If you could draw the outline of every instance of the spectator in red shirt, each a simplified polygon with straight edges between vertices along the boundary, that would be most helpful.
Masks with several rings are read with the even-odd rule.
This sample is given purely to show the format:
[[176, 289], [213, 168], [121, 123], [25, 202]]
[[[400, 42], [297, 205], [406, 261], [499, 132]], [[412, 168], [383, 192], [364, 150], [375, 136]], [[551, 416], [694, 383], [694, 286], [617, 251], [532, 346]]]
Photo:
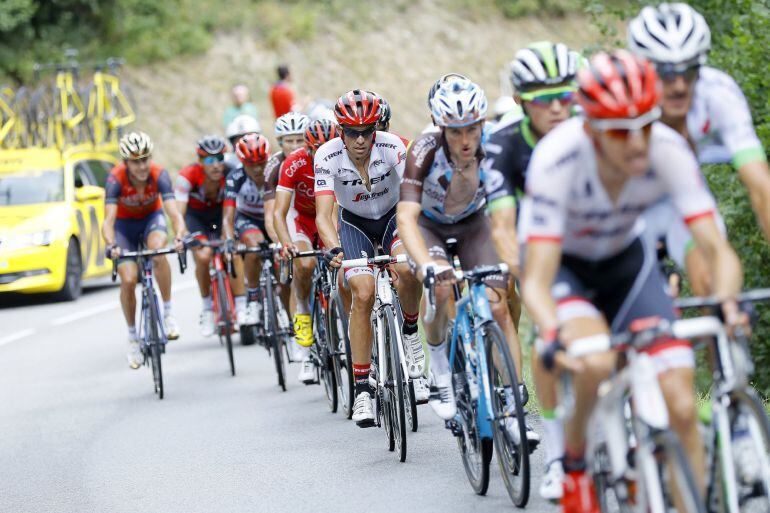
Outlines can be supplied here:
[[270, 97], [273, 107], [276, 119], [285, 114], [293, 110], [295, 102], [293, 89], [291, 86], [291, 75], [287, 65], [280, 65], [276, 68], [279, 80], [271, 87], [270, 93]]

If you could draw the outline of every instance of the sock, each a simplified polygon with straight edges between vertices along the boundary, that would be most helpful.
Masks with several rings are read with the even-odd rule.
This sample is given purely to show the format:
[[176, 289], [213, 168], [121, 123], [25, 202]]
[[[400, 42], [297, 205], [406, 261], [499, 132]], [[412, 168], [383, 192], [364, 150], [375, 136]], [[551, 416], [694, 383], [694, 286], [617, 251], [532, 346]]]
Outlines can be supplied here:
[[366, 392], [372, 395], [372, 391], [369, 382], [370, 364], [353, 364], [353, 369], [355, 384], [355, 389], [356, 397], [359, 393]]
[[247, 288], [247, 294], [248, 300], [249, 302], [253, 302], [258, 301], [258, 296], [259, 288]]
[[403, 333], [408, 335], [418, 332], [418, 327], [419, 311], [413, 314], [409, 314], [405, 312], [403, 312], [404, 321], [403, 326]]
[[172, 305], [171, 301], [164, 301], [163, 304], [164, 312], [164, 316], [169, 316], [172, 312]]
[[565, 448], [563, 463], [563, 466], [565, 473], [570, 473], [585, 472], [586, 468], [586, 464], [583, 451], [575, 452], [568, 448]]
[[446, 353], [447, 343], [445, 341], [438, 345], [428, 344], [430, 355], [430, 368], [435, 376], [446, 374], [450, 372], [448, 357]]
[[296, 347], [296, 355], [298, 360], [302, 361], [306, 359], [310, 356], [310, 352], [311, 348], [309, 347], [302, 346], [298, 344], [297, 345], [295, 341]]
[[213, 302], [212, 297], [210, 294], [207, 296], [202, 297], [203, 305], [203, 310], [209, 311], [213, 311]]
[[543, 409], [541, 412], [542, 423], [544, 436], [545, 453], [546, 466], [553, 461], [564, 457], [564, 429], [563, 424], [560, 420], [556, 418], [554, 410], [549, 410]]
[[135, 326], [129, 326], [128, 328], [129, 340], [133, 341], [138, 339], [137, 332]]
[[236, 310], [245, 310], [246, 306], [246, 297], [245, 295], [241, 295], [239, 296], [235, 296], [234, 301]]
[[308, 297], [303, 300], [297, 297], [296, 300], [296, 314], [309, 314], [310, 312], [309, 305], [309, 301]]

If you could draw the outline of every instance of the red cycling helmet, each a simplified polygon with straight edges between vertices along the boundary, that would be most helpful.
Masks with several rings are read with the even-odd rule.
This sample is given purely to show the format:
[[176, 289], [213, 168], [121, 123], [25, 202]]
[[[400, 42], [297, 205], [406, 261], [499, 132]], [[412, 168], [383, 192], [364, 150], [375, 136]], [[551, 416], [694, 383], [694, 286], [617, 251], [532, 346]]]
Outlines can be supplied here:
[[256, 165], [266, 162], [269, 156], [269, 143], [266, 137], [260, 134], [247, 134], [240, 139], [236, 146], [236, 154], [241, 162], [244, 164]]
[[660, 96], [658, 77], [652, 64], [645, 59], [636, 57], [626, 50], [617, 50], [610, 54], [602, 53], [594, 55], [590, 60], [589, 66], [580, 70], [577, 77], [579, 86], [578, 101], [588, 118], [601, 119], [613, 119], [636, 118], [652, 110], [657, 106]]
[[340, 125], [357, 126], [376, 124], [380, 118], [380, 98], [376, 95], [370, 92], [356, 89], [349, 91], [339, 98], [334, 109], [334, 113], [337, 120]]
[[318, 149], [324, 143], [339, 136], [337, 125], [329, 120], [317, 120], [309, 125], [304, 134], [304, 139], [307, 145], [314, 151]]

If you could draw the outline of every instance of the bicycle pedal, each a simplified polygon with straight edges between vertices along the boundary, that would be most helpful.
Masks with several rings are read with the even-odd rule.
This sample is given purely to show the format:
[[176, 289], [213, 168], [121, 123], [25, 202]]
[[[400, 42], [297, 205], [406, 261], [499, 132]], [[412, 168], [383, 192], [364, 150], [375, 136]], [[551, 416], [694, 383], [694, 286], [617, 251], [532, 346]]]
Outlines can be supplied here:
[[463, 430], [459, 423], [454, 419], [450, 420], [445, 420], [445, 428], [451, 431], [453, 436], [458, 437], [463, 437]]

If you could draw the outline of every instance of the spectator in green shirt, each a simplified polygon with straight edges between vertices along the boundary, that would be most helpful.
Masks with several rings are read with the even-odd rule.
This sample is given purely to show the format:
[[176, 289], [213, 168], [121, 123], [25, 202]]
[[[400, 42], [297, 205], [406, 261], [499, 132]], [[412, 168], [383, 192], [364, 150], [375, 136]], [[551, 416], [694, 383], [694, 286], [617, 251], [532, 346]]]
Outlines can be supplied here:
[[225, 112], [222, 119], [223, 127], [226, 129], [229, 124], [237, 117], [241, 115], [248, 115], [252, 117], [256, 120], [258, 115], [256, 106], [250, 102], [250, 93], [248, 87], [242, 84], [238, 84], [233, 87], [232, 92], [232, 97], [233, 103]]

